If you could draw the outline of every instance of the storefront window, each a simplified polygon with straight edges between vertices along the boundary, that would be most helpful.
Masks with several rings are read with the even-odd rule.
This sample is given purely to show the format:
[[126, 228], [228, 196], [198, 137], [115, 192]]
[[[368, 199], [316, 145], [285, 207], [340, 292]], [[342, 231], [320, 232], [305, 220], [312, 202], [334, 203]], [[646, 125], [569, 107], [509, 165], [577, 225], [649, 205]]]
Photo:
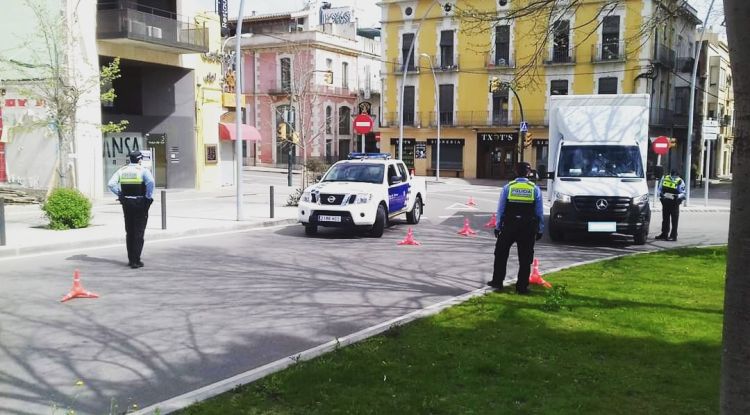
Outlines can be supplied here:
[[[463, 170], [463, 140], [453, 139], [440, 140], [440, 169]], [[437, 145], [436, 140], [428, 140], [428, 143], [432, 145], [431, 154], [431, 165], [434, 169], [437, 165]]]

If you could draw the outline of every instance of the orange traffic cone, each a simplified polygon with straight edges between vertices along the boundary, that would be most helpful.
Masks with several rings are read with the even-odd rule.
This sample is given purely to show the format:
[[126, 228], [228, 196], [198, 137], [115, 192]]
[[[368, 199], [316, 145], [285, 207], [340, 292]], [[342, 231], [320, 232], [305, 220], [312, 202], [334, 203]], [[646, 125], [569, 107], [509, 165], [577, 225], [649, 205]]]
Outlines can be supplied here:
[[465, 204], [470, 207], [474, 207], [476, 206], [476, 202], [474, 201], [473, 197], [469, 197], [469, 201]]
[[463, 228], [458, 231], [458, 234], [465, 236], [473, 236], [477, 234], [476, 230], [471, 229], [468, 218], [465, 218]]
[[529, 279], [529, 283], [531, 284], [543, 286], [546, 288], [550, 288], [553, 286], [543, 279], [541, 274], [539, 270], [539, 260], [535, 258], [533, 261], [533, 267], [531, 275]]
[[420, 243], [413, 238], [413, 232], [412, 228], [409, 228], [406, 235], [405, 239], [398, 243], [398, 245], [421, 245], [421, 243]]
[[71, 291], [61, 299], [61, 302], [65, 302], [71, 299], [76, 298], [96, 298], [100, 297], [96, 294], [85, 290], [82, 286], [80, 280], [80, 273], [77, 268], [74, 272], [73, 287]]
[[484, 226], [486, 228], [495, 228], [497, 225], [496, 213], [493, 213], [490, 219]]

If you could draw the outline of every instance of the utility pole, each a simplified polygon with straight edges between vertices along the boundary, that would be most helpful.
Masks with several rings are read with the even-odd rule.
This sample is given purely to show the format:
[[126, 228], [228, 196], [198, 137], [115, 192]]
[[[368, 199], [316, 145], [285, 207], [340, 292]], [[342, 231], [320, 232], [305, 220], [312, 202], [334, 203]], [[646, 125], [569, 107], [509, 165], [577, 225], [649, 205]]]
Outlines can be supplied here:
[[242, 111], [241, 98], [243, 91], [242, 81], [243, 75], [242, 67], [243, 60], [241, 54], [241, 34], [243, 23], [244, 6], [245, 0], [240, 0], [238, 16], [235, 36], [236, 40], [235, 51], [236, 73], [235, 107], [236, 111], [236, 116], [235, 125], [236, 129], [235, 144], [236, 180], [236, 220], [241, 221], [243, 217], [242, 205], [243, 203], [243, 174], [242, 149], [241, 118]]

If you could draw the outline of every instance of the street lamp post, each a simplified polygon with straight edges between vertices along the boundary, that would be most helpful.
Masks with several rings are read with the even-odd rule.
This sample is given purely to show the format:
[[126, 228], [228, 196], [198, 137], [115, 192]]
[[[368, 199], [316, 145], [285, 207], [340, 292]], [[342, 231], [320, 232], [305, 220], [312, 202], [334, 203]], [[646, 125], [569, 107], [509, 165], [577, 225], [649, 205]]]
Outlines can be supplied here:
[[[398, 159], [402, 161], [403, 151], [403, 130], [404, 132], [403, 115], [404, 105], [403, 98], [407, 72], [411, 60], [411, 56], [414, 50], [414, 45], [418, 38], [421, 29], [421, 25], [429, 13], [435, 5], [441, 5], [437, 0], [433, 0], [431, 5], [423, 15], [417, 24], [417, 28], [407, 54], [404, 58], [404, 64], [401, 69], [403, 73], [402, 78], [402, 82], [399, 94], [399, 102], [398, 104], [400, 109], [399, 113], [400, 121], [398, 152]], [[447, 3], [442, 6], [447, 13], [452, 9], [451, 3]]]
[[693, 120], [694, 116], [695, 94], [696, 90], [695, 88], [698, 66], [703, 40], [705, 29], [715, 0], [711, 0], [705, 19], [702, 26], [698, 43], [694, 53], [694, 59], [691, 82], [691, 91], [688, 116], [687, 146], [685, 166], [686, 189], [685, 206], [689, 206], [690, 198], [691, 168]]
[[436, 181], [439, 181], [440, 175], [440, 151], [441, 129], [441, 122], [440, 118], [441, 114], [440, 110], [439, 91], [439, 85], [438, 85], [434, 69], [434, 66], [431, 57], [425, 53], [421, 53], [419, 57], [425, 57], [428, 59], [434, 82], [435, 88], [435, 96], [437, 116], [436, 118], [437, 124], [436, 159]]
[[236, 185], [236, 220], [241, 221], [243, 217], [242, 202], [243, 197], [242, 164], [241, 105], [241, 95], [243, 90], [242, 81], [243, 72], [242, 71], [241, 44], [239, 40], [244, 36], [241, 32], [243, 23], [244, 5], [244, 0], [240, 0], [236, 30], [236, 34], [224, 40], [221, 50], [224, 51], [227, 43], [230, 39], [237, 39], [235, 46], [235, 108], [236, 112], [235, 127], [236, 132], [235, 141], [235, 163]]
[[[514, 95], [517, 101], [519, 107], [521, 119], [521, 124], [525, 122], [525, 118], [522, 103], [519, 96], [515, 90], [510, 83], [505, 81], [501, 81], [496, 77], [492, 77], [490, 84], [490, 92], [493, 93], [497, 92], [503, 88], [508, 88]], [[526, 131], [524, 131], [519, 127], [519, 138], [520, 142], [519, 161], [522, 162], [524, 161], [523, 151], [523, 147], [525, 143]]]

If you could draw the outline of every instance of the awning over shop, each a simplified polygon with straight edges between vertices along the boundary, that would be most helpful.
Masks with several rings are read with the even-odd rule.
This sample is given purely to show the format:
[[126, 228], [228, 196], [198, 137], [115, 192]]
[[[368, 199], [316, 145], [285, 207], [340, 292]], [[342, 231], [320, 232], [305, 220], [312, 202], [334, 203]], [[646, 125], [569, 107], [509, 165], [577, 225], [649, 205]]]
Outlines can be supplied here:
[[[240, 124], [240, 128], [241, 140], [254, 141], [261, 141], [261, 134], [255, 127], [245, 124]], [[233, 141], [236, 140], [236, 125], [233, 123], [219, 123], [219, 138], [222, 140], [229, 140]]]

